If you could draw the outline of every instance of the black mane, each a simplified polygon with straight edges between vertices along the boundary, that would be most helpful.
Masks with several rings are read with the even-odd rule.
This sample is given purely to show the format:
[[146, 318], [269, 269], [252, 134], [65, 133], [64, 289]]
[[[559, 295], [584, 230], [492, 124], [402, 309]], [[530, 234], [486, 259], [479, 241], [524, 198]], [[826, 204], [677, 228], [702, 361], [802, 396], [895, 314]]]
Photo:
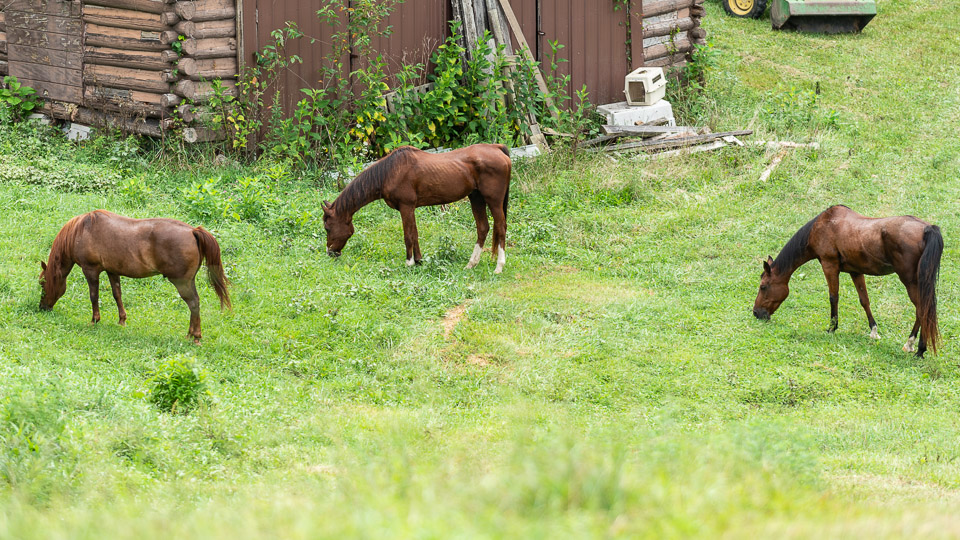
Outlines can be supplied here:
[[780, 252], [772, 265], [774, 269], [781, 272], [792, 270], [795, 266], [798, 259], [802, 258], [809, 244], [809, 236], [814, 224], [825, 212], [821, 212], [802, 227], [793, 235]]
[[409, 153], [417, 151], [415, 147], [405, 146], [396, 149], [386, 156], [377, 161], [357, 175], [344, 189], [333, 203], [335, 211], [339, 214], [344, 212], [351, 214], [359, 208], [372, 201], [383, 197], [381, 192], [384, 181], [390, 173]]

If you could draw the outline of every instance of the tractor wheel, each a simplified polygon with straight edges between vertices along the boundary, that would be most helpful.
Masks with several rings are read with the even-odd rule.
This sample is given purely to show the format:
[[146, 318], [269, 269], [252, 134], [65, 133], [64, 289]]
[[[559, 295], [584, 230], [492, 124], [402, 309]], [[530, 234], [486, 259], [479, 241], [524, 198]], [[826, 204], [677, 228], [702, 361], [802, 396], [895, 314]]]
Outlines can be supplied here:
[[760, 18], [765, 11], [767, 0], [721, 0], [724, 9], [727, 13], [736, 17], [745, 18]]

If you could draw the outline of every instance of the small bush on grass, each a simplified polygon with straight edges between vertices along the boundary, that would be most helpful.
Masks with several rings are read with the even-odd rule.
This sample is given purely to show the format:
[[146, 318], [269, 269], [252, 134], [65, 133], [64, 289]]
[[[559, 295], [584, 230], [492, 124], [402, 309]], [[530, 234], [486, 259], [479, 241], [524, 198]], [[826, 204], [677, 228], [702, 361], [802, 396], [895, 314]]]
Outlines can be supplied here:
[[206, 373], [197, 367], [193, 359], [184, 356], [178, 355], [157, 366], [151, 373], [147, 381], [149, 391], [147, 398], [162, 411], [173, 413], [188, 413], [199, 405], [210, 395], [206, 382]]

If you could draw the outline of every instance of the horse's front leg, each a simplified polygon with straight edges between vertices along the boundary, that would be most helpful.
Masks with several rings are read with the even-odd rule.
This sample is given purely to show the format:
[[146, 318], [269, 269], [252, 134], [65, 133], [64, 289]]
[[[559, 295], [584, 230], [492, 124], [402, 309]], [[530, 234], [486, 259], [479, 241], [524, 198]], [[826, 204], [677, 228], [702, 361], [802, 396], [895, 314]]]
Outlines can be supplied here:
[[870, 308], [870, 304], [863, 274], [850, 274], [858, 294], [861, 305], [865, 311], [868, 320], [868, 324], [871, 330], [870, 337], [874, 339], [879, 339], [878, 327]]
[[839, 265], [826, 261], [821, 261], [823, 271], [827, 282], [828, 288], [831, 312], [831, 320], [830, 325], [827, 331], [831, 333], [835, 332], [838, 327], [838, 311], [839, 289]]
[[111, 285], [112, 292], [118, 308], [119, 316], [119, 325], [124, 326], [127, 316], [122, 302], [121, 295], [120, 277], [116, 274], [108, 272], [107, 274]]
[[398, 209], [401, 215], [405, 241], [407, 258], [406, 262], [409, 267], [415, 264], [420, 264], [422, 259], [418, 239], [418, 234], [415, 215], [415, 205], [400, 205]]
[[92, 305], [92, 324], [98, 323], [101, 319], [99, 307], [99, 276], [100, 270], [95, 268], [83, 268], [83, 273], [88, 283], [90, 300]]

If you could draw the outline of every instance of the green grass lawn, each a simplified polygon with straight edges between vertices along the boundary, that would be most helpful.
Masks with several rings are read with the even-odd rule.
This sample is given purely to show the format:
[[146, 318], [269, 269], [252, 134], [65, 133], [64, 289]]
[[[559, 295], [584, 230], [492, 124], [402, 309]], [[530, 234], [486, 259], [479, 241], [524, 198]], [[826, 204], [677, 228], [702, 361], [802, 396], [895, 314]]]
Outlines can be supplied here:
[[[488, 255], [475, 270], [464, 270], [476, 237], [468, 202], [417, 211], [424, 265], [406, 268], [399, 215], [378, 202], [356, 215], [357, 232], [337, 261], [326, 257], [319, 202], [336, 196], [335, 186], [266, 165], [216, 167], [203, 155], [157, 158], [119, 140], [100, 140], [79, 148], [24, 127], [0, 127], [0, 531], [0, 538], [342, 537], [437, 538], [508, 537], [954, 537], [960, 534], [960, 393], [958, 361], [960, 146], [960, 16], [950, 3], [880, 0], [879, 14], [861, 35], [827, 36], [772, 32], [768, 22], [727, 18], [712, 0], [704, 23], [714, 44], [704, 92], [674, 103], [687, 120], [716, 130], [755, 129], [749, 140], [819, 141], [820, 149], [792, 149], [766, 183], [757, 180], [774, 153], [753, 145], [667, 160], [555, 155], [516, 165], [511, 193], [506, 271], [496, 277]], [[913, 322], [913, 307], [896, 276], [866, 279], [882, 339], [873, 342], [850, 279], [841, 280], [839, 331], [830, 335], [826, 284], [816, 261], [795, 273], [789, 298], [768, 324], [751, 316], [764, 256], [774, 255], [798, 228], [831, 204], [845, 204], [868, 216], [912, 214], [941, 226], [945, 240], [939, 291], [942, 351], [921, 361], [900, 350]], [[134, 217], [167, 216], [206, 226], [218, 237], [233, 288], [234, 311], [220, 313], [212, 288], [199, 278], [204, 344], [186, 340], [189, 312], [172, 285], [160, 278], [123, 281], [128, 326], [120, 328], [106, 278], [101, 281], [102, 323], [92, 327], [86, 283], [77, 269], [53, 312], [40, 312], [37, 278], [56, 232], [67, 219], [98, 207]], [[150, 375], [172, 359], [187, 359], [205, 374], [209, 398], [187, 415], [161, 412], [149, 401]], [[219, 217], [227, 203], [241, 219]]]

